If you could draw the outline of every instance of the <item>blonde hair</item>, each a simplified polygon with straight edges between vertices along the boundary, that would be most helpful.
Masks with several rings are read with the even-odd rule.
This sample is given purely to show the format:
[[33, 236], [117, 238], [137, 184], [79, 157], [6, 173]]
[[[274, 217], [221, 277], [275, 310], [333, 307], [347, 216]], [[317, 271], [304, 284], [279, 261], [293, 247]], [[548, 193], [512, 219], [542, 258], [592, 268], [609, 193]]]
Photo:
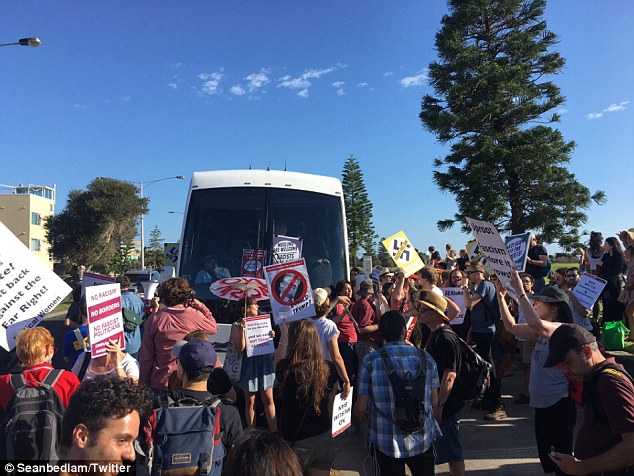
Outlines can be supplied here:
[[38, 364], [43, 363], [46, 355], [46, 345], [54, 345], [54, 339], [50, 332], [45, 327], [36, 327], [22, 330], [16, 337], [16, 353], [20, 361], [21, 367], [26, 367]]

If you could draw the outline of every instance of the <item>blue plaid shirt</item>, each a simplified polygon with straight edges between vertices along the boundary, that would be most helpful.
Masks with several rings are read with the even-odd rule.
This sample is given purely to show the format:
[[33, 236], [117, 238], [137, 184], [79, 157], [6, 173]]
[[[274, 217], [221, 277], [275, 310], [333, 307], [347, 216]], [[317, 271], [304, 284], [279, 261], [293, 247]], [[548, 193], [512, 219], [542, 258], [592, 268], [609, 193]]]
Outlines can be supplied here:
[[365, 438], [366, 444], [375, 445], [382, 453], [395, 458], [406, 458], [418, 455], [428, 450], [434, 440], [443, 435], [436, 421], [433, 417], [430, 397], [432, 389], [438, 389], [440, 385], [437, 368], [434, 360], [427, 353], [405, 343], [400, 341], [385, 343], [385, 348], [395, 370], [400, 377], [405, 377], [405, 373], [410, 372], [413, 376], [419, 369], [421, 352], [425, 357], [424, 369], [426, 374], [425, 387], [425, 394], [420, 397], [425, 402], [426, 416], [424, 432], [409, 434], [401, 432], [395, 424], [383, 416], [376, 407], [393, 418], [395, 406], [392, 388], [379, 351], [375, 351], [367, 355], [363, 361], [358, 387], [358, 395], [369, 395], [371, 400], [369, 407], [369, 418]]

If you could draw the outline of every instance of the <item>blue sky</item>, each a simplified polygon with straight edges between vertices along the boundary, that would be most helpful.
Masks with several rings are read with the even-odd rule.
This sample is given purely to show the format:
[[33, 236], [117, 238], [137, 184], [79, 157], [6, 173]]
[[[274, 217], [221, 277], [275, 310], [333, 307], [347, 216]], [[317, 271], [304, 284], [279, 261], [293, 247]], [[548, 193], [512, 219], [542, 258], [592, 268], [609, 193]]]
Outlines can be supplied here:
[[[461, 248], [468, 239], [456, 229], [441, 234], [435, 221], [452, 216], [456, 209], [454, 197], [441, 194], [432, 181], [432, 160], [445, 155], [447, 149], [423, 128], [419, 118], [421, 95], [432, 91], [426, 79], [426, 67], [435, 59], [434, 36], [447, 9], [444, 1], [219, 1], [21, 1], [0, 4], [0, 44], [35, 35], [44, 42], [40, 48], [0, 47], [0, 184], [57, 184], [59, 212], [64, 206], [69, 189], [84, 187], [97, 175], [139, 182], [184, 174], [185, 181], [169, 180], [146, 188], [151, 210], [145, 221], [147, 236], [156, 223], [167, 240], [179, 239], [182, 215], [167, 212], [184, 210], [188, 181], [194, 171], [267, 167], [341, 177], [342, 166], [351, 153], [359, 160], [374, 209], [374, 223], [379, 236], [388, 236], [402, 229], [418, 248], [449, 243]], [[633, 225], [631, 152], [634, 148], [634, 48], [634, 3], [629, 0], [550, 0], [545, 16], [550, 28], [559, 36], [558, 50], [568, 61], [563, 73], [554, 78], [567, 100], [562, 109], [561, 129], [566, 139], [577, 142], [569, 167], [590, 190], [605, 189], [609, 203], [591, 208], [586, 229], [601, 230], [606, 236]]]

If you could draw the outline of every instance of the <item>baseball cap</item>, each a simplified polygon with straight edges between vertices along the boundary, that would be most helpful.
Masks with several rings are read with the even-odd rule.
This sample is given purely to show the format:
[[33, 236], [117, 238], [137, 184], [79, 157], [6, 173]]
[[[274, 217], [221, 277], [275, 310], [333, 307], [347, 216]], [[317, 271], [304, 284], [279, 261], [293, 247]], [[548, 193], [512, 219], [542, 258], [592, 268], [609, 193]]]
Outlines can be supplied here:
[[194, 339], [188, 342], [182, 341], [177, 342], [172, 350], [172, 354], [178, 358], [180, 364], [190, 377], [194, 378], [199, 376], [203, 373], [211, 373], [215, 365], [217, 358], [215, 350], [212, 343], [206, 340], [200, 339]]
[[531, 300], [539, 300], [545, 302], [553, 303], [557, 303], [562, 302], [569, 303], [569, 299], [567, 293], [562, 289], [558, 287], [554, 286], [546, 286], [537, 292], [527, 297]]
[[569, 350], [581, 347], [591, 343], [596, 342], [595, 336], [581, 326], [574, 324], [561, 324], [552, 334], [549, 340], [549, 354], [544, 364], [545, 368], [553, 367], [563, 361]]
[[314, 304], [318, 306], [319, 306], [323, 305], [328, 298], [329, 294], [325, 289], [321, 288], [318, 288], [313, 291], [313, 296]]
[[359, 290], [359, 295], [364, 296], [370, 294], [374, 294], [373, 284], [371, 279], [365, 279], [365, 280], [361, 282]]

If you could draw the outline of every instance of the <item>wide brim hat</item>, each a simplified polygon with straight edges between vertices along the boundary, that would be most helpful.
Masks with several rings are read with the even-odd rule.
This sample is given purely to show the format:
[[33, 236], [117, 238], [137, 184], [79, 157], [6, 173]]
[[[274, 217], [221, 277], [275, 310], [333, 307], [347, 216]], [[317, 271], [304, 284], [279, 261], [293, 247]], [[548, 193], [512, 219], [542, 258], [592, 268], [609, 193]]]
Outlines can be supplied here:
[[436, 312], [444, 319], [449, 322], [449, 320], [445, 313], [448, 305], [446, 298], [442, 296], [431, 291], [420, 291], [414, 295], [414, 302], [418, 307], [423, 306]]

